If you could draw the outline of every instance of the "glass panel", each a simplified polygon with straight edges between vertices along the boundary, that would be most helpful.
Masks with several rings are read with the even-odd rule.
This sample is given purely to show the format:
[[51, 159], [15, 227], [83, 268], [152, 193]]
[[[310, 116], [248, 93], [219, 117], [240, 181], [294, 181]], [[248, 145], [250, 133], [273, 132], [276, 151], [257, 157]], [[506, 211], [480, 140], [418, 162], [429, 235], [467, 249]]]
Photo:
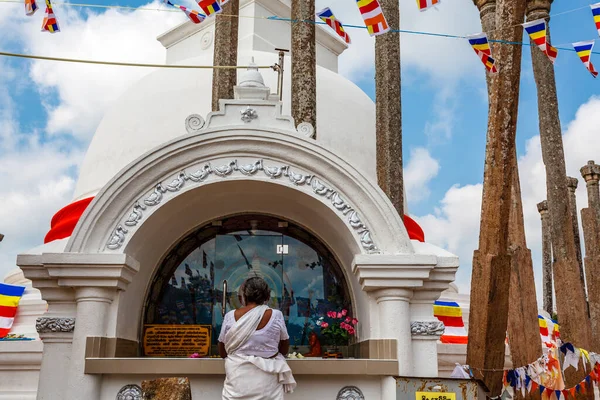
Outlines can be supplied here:
[[288, 245], [288, 254], [283, 256], [283, 264], [284, 294], [289, 290], [289, 307], [282, 308], [287, 324], [291, 344], [295, 346], [308, 345], [308, 336], [315, 327], [314, 323], [319, 316], [325, 315], [328, 310], [339, 309], [345, 306], [344, 293], [341, 281], [334, 275], [333, 270], [323, 258], [315, 250], [299, 240], [284, 235], [284, 245]]
[[[277, 254], [278, 246], [282, 246], [282, 235], [264, 235], [231, 234], [227, 235], [217, 235], [215, 243], [214, 291], [216, 295], [215, 304], [213, 310], [213, 322], [214, 332], [220, 332], [224, 314], [229, 311], [241, 306], [238, 297], [238, 291], [241, 284], [249, 277], [258, 276], [264, 278], [271, 289], [270, 307], [278, 309], [282, 301], [283, 285], [282, 254]], [[223, 302], [224, 281], [227, 281], [225, 300]], [[214, 335], [215, 344], [218, 335]]]
[[213, 296], [209, 268], [208, 255], [214, 253], [215, 240], [212, 239], [197, 248], [178, 266], [165, 288], [158, 307], [158, 319], [157, 323], [166, 324], [212, 324], [212, 300]]

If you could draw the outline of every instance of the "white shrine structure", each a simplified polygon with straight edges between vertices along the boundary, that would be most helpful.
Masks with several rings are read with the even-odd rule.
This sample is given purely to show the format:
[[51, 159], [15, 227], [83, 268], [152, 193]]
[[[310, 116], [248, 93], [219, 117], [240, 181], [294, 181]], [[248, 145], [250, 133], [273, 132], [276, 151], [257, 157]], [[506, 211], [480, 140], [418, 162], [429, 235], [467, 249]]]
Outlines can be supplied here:
[[[21, 389], [22, 398], [108, 400], [133, 395], [141, 380], [164, 376], [189, 376], [195, 399], [220, 399], [224, 376], [222, 359], [159, 357], [143, 343], [146, 326], [164, 324], [204, 324], [212, 328], [213, 346], [223, 313], [236, 305], [233, 296], [240, 282], [250, 273], [263, 275], [273, 288], [272, 305], [284, 310], [293, 346], [305, 350], [312, 319], [332, 307], [348, 307], [360, 323], [345, 358], [337, 361], [314, 358], [289, 360], [299, 386], [289, 399], [335, 399], [342, 387], [357, 387], [367, 399], [396, 400], [396, 376], [431, 377], [449, 373], [456, 362], [464, 362], [465, 345], [452, 348], [437, 342], [444, 328], [432, 315], [432, 305], [454, 280], [459, 258], [423, 240], [422, 232], [410, 217], [403, 221], [377, 185], [375, 151], [375, 104], [356, 85], [337, 74], [338, 58], [347, 45], [321, 26], [317, 26], [317, 139], [312, 125], [295, 123], [290, 116], [290, 67], [284, 71], [283, 102], [269, 89], [277, 86], [277, 75], [269, 70], [240, 70], [234, 99], [221, 99], [219, 112], [211, 112], [212, 69], [162, 69], [151, 73], [129, 88], [105, 115], [94, 136], [81, 169], [74, 200], [55, 215], [45, 244], [19, 256], [17, 263], [49, 307], [36, 323], [43, 345], [38, 388]], [[290, 47], [290, 23], [263, 19], [239, 18], [239, 64], [273, 65], [279, 60], [275, 48]], [[197, 25], [187, 22], [158, 37], [165, 48], [167, 64], [212, 65], [214, 18]], [[240, 16], [290, 16], [289, 2], [274, 0], [241, 0]], [[35, 346], [39, 358], [42, 352], [39, 340]], [[438, 350], [449, 354], [439, 359]], [[15, 398], [3, 392], [0, 398]]]

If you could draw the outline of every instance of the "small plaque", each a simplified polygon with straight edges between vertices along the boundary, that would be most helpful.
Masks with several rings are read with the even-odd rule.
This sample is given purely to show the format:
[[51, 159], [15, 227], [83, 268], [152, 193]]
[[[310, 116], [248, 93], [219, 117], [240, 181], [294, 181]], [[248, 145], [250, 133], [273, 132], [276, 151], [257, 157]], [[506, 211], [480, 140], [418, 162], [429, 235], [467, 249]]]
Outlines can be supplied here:
[[416, 400], [456, 400], [456, 394], [454, 393], [436, 392], [416, 392]]
[[156, 357], [181, 357], [186, 358], [195, 353], [202, 357], [208, 355], [210, 349], [211, 341], [212, 326], [208, 325], [144, 325], [143, 347], [145, 356]]

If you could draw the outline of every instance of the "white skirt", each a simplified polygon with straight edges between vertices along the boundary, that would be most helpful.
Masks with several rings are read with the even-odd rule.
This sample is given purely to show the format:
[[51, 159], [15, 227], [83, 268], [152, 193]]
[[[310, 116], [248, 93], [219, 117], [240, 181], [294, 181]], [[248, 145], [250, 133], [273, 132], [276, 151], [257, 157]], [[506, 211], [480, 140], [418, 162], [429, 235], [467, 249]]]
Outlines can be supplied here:
[[282, 355], [272, 359], [264, 359], [259, 357], [235, 355], [229, 355], [225, 360], [225, 365], [226, 377], [222, 394], [223, 400], [284, 400], [284, 392], [292, 392], [296, 384], [290, 369]]

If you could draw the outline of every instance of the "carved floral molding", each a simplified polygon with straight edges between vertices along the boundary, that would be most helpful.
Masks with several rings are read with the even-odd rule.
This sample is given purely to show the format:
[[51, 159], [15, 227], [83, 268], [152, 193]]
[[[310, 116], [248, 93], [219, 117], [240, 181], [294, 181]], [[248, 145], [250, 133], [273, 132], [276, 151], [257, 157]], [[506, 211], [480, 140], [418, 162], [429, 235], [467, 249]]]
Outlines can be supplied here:
[[411, 324], [411, 332], [413, 336], [441, 336], [444, 332], [445, 328], [444, 324], [440, 321], [412, 321]]
[[251, 164], [239, 165], [236, 159], [228, 163], [218, 167], [208, 163], [194, 172], [181, 171], [169, 184], [161, 182], [156, 185], [151, 193], [141, 200], [135, 202], [128, 217], [122, 224], [118, 224], [112, 232], [106, 244], [107, 249], [116, 250], [122, 246], [129, 232], [128, 227], [136, 227], [144, 217], [145, 211], [150, 207], [154, 207], [160, 204], [167, 195], [180, 191], [187, 184], [201, 184], [211, 175], [223, 179], [237, 173], [247, 176], [252, 176], [261, 172], [271, 179], [287, 179], [295, 185], [309, 189], [314, 193], [328, 200], [358, 236], [362, 246], [368, 253], [376, 253], [378, 249], [371, 237], [370, 230], [361, 220], [357, 211], [344, 200], [337, 191], [325, 185], [314, 175], [305, 175], [293, 172], [290, 165], [276, 166], [265, 166], [263, 160], [258, 160]]
[[66, 333], [73, 332], [75, 327], [75, 318], [59, 318], [45, 317], [41, 317], [36, 320], [36, 329], [38, 333], [42, 333], [57, 332]]

